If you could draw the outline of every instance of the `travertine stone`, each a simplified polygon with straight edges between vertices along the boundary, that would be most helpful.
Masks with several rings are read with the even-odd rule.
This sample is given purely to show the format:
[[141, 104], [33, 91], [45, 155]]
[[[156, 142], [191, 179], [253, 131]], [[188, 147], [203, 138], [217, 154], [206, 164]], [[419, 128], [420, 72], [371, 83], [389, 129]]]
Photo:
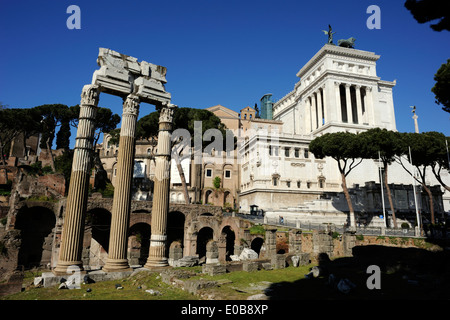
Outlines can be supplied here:
[[117, 161], [117, 180], [114, 193], [109, 247], [108, 258], [103, 270], [107, 272], [111, 272], [128, 270], [129, 266], [127, 258], [127, 245], [128, 241], [127, 237], [130, 215], [131, 187], [134, 163], [135, 133], [136, 123], [139, 111], [139, 98], [135, 95], [129, 95], [124, 102], [123, 107], [122, 123], [120, 135], [118, 160]]
[[97, 62], [101, 69], [95, 71], [92, 79], [92, 83], [100, 85], [103, 92], [109, 93], [125, 97], [132, 93], [139, 95], [140, 101], [152, 104], [169, 103], [171, 98], [170, 93], [166, 92], [164, 86], [167, 81], [165, 77], [167, 71], [165, 67], [149, 63], [145, 61], [138, 62], [136, 58], [119, 53], [110, 49], [100, 48]]
[[79, 121], [73, 160], [72, 171], [68, 194], [66, 211], [64, 218], [64, 224], [58, 262], [53, 272], [56, 274], [63, 274], [65, 275], [69, 266], [78, 266], [82, 271], [82, 261], [81, 257], [84, 225], [85, 215], [88, 197], [88, 187], [93, 149], [93, 143], [95, 127], [95, 120], [99, 95], [99, 88], [95, 85], [87, 85], [83, 87], [81, 98]]
[[171, 136], [173, 116], [174, 110], [176, 106], [169, 104], [162, 104], [160, 111], [159, 126], [157, 153], [155, 157], [156, 166], [155, 171], [154, 196], [152, 211], [152, 232], [150, 242], [149, 256], [145, 265], [148, 268], [166, 266], [168, 265], [168, 259], [166, 255], [167, 225], [167, 219], [169, 203], [170, 179], [171, 145]]

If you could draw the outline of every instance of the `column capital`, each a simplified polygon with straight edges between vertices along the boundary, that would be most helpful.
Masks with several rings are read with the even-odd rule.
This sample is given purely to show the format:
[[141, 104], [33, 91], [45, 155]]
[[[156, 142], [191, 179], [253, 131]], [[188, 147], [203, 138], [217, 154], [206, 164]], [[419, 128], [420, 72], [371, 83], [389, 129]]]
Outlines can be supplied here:
[[365, 90], [371, 92], [372, 91], [372, 87], [370, 86], [365, 86]]
[[355, 86], [355, 89], [360, 89], [362, 86], [358, 84], [353, 86]]
[[350, 86], [353, 84], [348, 83], [346, 83], [344, 84], [346, 88], [352, 87]]
[[99, 86], [94, 84], [89, 84], [91, 85], [85, 85], [82, 90], [81, 99], [80, 105], [97, 105], [98, 103], [100, 93], [99, 88]]
[[166, 104], [162, 104], [160, 108], [160, 113], [159, 122], [162, 123], [166, 122], [171, 123], [173, 122], [173, 116], [174, 112], [177, 107], [177, 106], [173, 104], [168, 103]]
[[129, 94], [124, 100], [123, 107], [123, 112], [124, 116], [126, 114], [133, 115], [137, 116], [139, 112], [139, 107], [140, 101], [139, 96], [133, 94]]

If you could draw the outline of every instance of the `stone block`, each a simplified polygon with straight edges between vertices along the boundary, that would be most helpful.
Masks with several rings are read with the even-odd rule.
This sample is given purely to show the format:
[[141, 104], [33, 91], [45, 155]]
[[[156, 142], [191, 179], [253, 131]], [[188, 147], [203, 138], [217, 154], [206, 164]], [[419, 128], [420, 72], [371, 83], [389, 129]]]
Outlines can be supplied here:
[[274, 269], [281, 269], [286, 267], [285, 255], [283, 254], [278, 254], [274, 256], [272, 256], [271, 261], [272, 265]]
[[226, 267], [225, 265], [217, 264], [204, 264], [202, 267], [202, 273], [209, 274], [207, 275], [213, 276], [218, 274], [222, 274], [226, 273]]
[[258, 259], [258, 254], [253, 250], [248, 248], [244, 248], [239, 257], [240, 260], [242, 261]]
[[244, 261], [243, 264], [243, 271], [251, 272], [259, 270], [258, 269], [258, 262], [250, 261]]
[[273, 270], [273, 267], [271, 263], [269, 262], [264, 262], [266, 263], [262, 263], [262, 268], [265, 270]]

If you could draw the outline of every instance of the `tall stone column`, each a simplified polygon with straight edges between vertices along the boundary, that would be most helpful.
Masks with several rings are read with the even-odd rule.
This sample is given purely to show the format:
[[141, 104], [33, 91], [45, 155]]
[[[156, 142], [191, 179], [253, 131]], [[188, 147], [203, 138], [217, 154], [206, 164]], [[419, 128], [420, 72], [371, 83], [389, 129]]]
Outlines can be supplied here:
[[149, 256], [144, 267], [148, 268], [168, 266], [168, 260], [166, 253], [167, 227], [167, 221], [169, 202], [170, 180], [171, 146], [171, 136], [173, 117], [175, 106], [164, 104], [160, 110], [159, 127], [157, 151], [155, 158], [156, 165], [155, 170], [154, 196], [153, 201], [151, 224], [151, 234]]
[[362, 111], [361, 97], [361, 93], [360, 90], [361, 86], [357, 85], [355, 87], [356, 100], [357, 114], [358, 118], [358, 122], [359, 124], [363, 124], [364, 123]]
[[336, 102], [336, 119], [340, 122], [342, 123], [343, 121], [343, 117], [341, 105], [341, 101], [340, 86], [340, 82], [335, 82], [335, 86]]
[[323, 102], [322, 105], [323, 111], [323, 115], [324, 121], [323, 119], [323, 124], [326, 124], [329, 120], [329, 111], [327, 110], [328, 106], [328, 92], [327, 88], [324, 83], [324, 85], [321, 88]]
[[309, 99], [305, 99], [304, 101], [305, 111], [305, 119], [304, 117], [305, 123], [305, 133], [308, 134], [312, 131], [311, 124], [311, 109], [309, 101]]
[[311, 99], [312, 117], [312, 131], [316, 130], [317, 128], [317, 116], [316, 101], [316, 97], [313, 92], [312, 96], [311, 94]]
[[318, 127], [321, 127], [323, 124], [323, 111], [322, 106], [321, 91], [319, 88], [316, 93], [317, 99], [315, 100], [317, 100], [318, 118]]
[[349, 124], [353, 124], [353, 113], [351, 100], [350, 91], [350, 84], [345, 84], [345, 89], [346, 103], [347, 121]]
[[117, 162], [117, 172], [112, 210], [111, 225], [109, 247], [108, 258], [103, 270], [107, 272], [123, 271], [130, 270], [127, 257], [128, 232], [130, 216], [131, 194], [131, 186], [133, 174], [135, 149], [135, 136], [136, 124], [139, 111], [139, 97], [130, 93], [127, 97], [124, 102], [119, 144], [119, 152]]
[[61, 243], [58, 262], [53, 272], [56, 275], [66, 275], [68, 266], [78, 266], [82, 271], [83, 267], [81, 258], [82, 254], [82, 247], [84, 232], [85, 215], [87, 206], [88, 194], [88, 186], [91, 168], [91, 164], [94, 150], [93, 146], [95, 127], [95, 121], [99, 96], [99, 87], [96, 85], [84, 85], [81, 96], [79, 120], [75, 145], [70, 183], [68, 192], [67, 205], [65, 212]]
[[367, 110], [368, 114], [368, 121], [369, 125], [371, 125], [375, 124], [374, 106], [373, 101], [373, 96], [372, 87], [368, 86], [365, 88], [366, 94], [366, 101], [365, 106]]

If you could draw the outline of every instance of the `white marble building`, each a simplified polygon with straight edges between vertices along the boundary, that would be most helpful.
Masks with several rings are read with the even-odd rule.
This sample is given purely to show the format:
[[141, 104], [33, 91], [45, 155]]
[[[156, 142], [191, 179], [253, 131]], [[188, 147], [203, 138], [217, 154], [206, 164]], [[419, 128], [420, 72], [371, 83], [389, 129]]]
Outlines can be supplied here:
[[[393, 88], [397, 82], [381, 80], [376, 71], [376, 63], [380, 56], [372, 52], [326, 44], [297, 72], [299, 80], [292, 91], [273, 105], [273, 119], [283, 121], [279, 131], [256, 125], [240, 149], [242, 157], [241, 165], [240, 198], [241, 212], [250, 213], [250, 206], [255, 205], [266, 212], [267, 216], [282, 216], [288, 219], [300, 219], [304, 221], [346, 223], [348, 207], [342, 193], [341, 180], [336, 161], [330, 158], [316, 159], [308, 150], [309, 142], [316, 137], [329, 132], [346, 131], [356, 133], [377, 127], [396, 130], [396, 125], [393, 98]], [[384, 224], [383, 220], [377, 218], [382, 212], [380, 193], [373, 192], [375, 184], [368, 182], [380, 182], [378, 165], [373, 160], [364, 160], [347, 177], [347, 185], [351, 189], [355, 210], [360, 217], [369, 215], [371, 224]], [[405, 212], [415, 212], [413, 193], [406, 190], [409, 186], [412, 192], [412, 179], [400, 165], [394, 164], [389, 167], [389, 182], [401, 186], [396, 194], [396, 208]], [[442, 212], [450, 210], [450, 196], [447, 191], [441, 198], [437, 197], [435, 215], [440, 217]], [[429, 184], [433, 186], [439, 184], [430, 171]], [[427, 201], [422, 201], [422, 209], [426, 211]], [[450, 178], [447, 173], [443, 180], [450, 183]], [[390, 210], [387, 200], [385, 198], [386, 210]]]

